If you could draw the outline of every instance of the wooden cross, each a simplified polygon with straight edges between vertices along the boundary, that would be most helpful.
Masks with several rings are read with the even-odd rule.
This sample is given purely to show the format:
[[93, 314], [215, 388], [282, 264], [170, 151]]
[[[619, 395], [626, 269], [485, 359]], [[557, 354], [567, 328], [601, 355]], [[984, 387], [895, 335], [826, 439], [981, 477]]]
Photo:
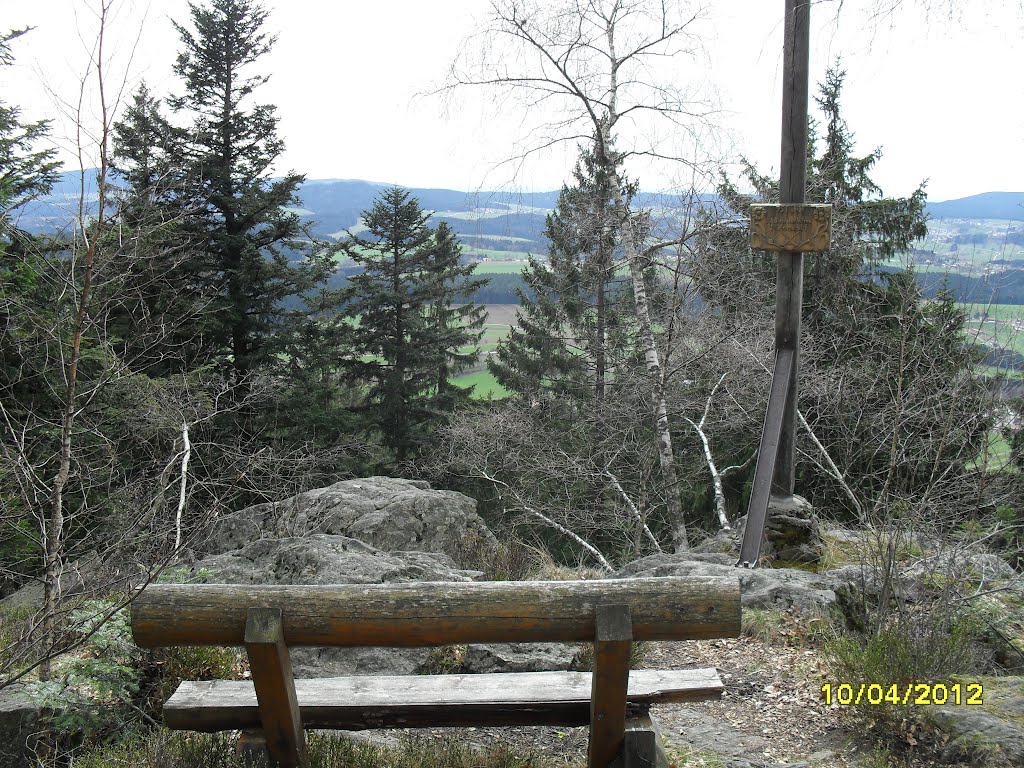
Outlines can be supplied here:
[[791, 496], [795, 490], [795, 445], [803, 271], [803, 253], [828, 250], [831, 225], [831, 205], [805, 205], [808, 128], [810, 0], [785, 0], [785, 24], [780, 195], [780, 205], [756, 205], [751, 208], [751, 248], [778, 252], [776, 303], [775, 365], [738, 566], [756, 568], [770, 495]]

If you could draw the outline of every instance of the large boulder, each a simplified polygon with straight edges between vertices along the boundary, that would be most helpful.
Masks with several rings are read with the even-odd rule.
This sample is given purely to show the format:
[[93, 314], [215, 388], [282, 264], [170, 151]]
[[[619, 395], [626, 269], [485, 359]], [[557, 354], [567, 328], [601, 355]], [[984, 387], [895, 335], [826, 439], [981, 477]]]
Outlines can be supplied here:
[[330, 486], [305, 492], [281, 501], [255, 505], [225, 516], [218, 520], [202, 548], [203, 554], [220, 554], [240, 549], [259, 539], [278, 539], [323, 534], [351, 537], [384, 551], [411, 551], [444, 553], [461, 564], [467, 562], [467, 553], [496, 546], [494, 537], [476, 511], [476, 501], [458, 492], [432, 489], [427, 482], [385, 477], [370, 477], [339, 482]]
[[573, 669], [581, 646], [562, 643], [525, 643], [520, 643], [468, 645], [461, 671], [469, 673], [557, 671]]
[[[209, 583], [251, 584], [282, 584], [395, 583], [417, 581], [470, 581], [477, 573], [458, 569], [452, 559], [445, 554], [407, 551], [385, 552], [351, 537], [325, 534], [275, 539], [258, 539], [240, 548], [198, 561], [193, 566], [194, 578]], [[429, 649], [355, 648], [297, 648], [290, 651], [296, 675], [303, 677], [322, 677], [357, 674], [409, 674], [419, 671], [429, 662]]]
[[34, 700], [23, 692], [23, 687], [18, 683], [0, 690], [0, 766], [27, 766], [37, 764], [34, 754], [36, 745], [43, 728], [43, 722], [46, 714]]
[[[802, 496], [770, 496], [761, 549], [761, 562], [779, 561], [803, 563], [816, 563], [821, 559], [825, 546], [820, 525], [812, 505]], [[703, 554], [721, 553], [738, 555], [746, 522], [746, 515], [739, 518], [731, 529], [718, 532], [696, 546], [692, 551]]]
[[735, 567], [735, 558], [728, 554], [705, 553], [654, 554], [633, 562], [614, 575], [619, 578], [676, 576], [680, 577], [715, 576], [726, 578], [740, 578], [743, 608], [784, 610], [793, 609], [813, 615], [824, 615], [835, 605], [837, 600], [833, 580], [827, 575], [792, 569], [774, 569], [770, 568], [742, 569]]

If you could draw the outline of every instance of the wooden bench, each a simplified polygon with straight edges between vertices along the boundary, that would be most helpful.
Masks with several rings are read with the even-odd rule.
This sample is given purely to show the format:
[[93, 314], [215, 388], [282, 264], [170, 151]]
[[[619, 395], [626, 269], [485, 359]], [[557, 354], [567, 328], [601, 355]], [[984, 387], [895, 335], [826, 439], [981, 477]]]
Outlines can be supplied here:
[[[648, 578], [573, 582], [423, 582], [396, 584], [310, 586], [150, 585], [132, 605], [132, 631], [139, 647], [214, 645], [246, 647], [252, 681], [183, 682], [164, 706], [164, 721], [169, 728], [208, 731], [262, 728], [271, 757], [285, 767], [308, 766], [303, 728], [362, 729], [368, 728], [533, 725], [590, 725], [588, 767], [654, 765], [658, 744], [646, 712], [652, 703], [707, 700], [721, 696], [722, 684], [715, 669], [629, 672], [631, 641], [735, 637], [741, 628], [739, 580]], [[594, 643], [594, 671], [386, 677], [376, 676], [294, 680], [287, 648], [299, 646], [376, 646], [413, 647], [492, 642], [582, 642]]]

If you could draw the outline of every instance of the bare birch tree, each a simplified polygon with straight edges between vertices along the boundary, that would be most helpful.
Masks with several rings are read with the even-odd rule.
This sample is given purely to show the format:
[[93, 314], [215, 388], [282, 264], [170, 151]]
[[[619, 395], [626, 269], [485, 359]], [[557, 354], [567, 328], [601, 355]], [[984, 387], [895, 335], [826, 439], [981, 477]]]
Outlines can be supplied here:
[[591, 143], [598, 163], [606, 169], [614, 195], [613, 223], [620, 231], [633, 288], [634, 304], [649, 383], [649, 396], [658, 457], [675, 549], [688, 548], [688, 537], [679, 496], [679, 485], [665, 395], [665, 373], [655, 334], [655, 324], [645, 277], [654, 253], [678, 241], [648, 244], [648, 213], [633, 211], [623, 198], [616, 159], [640, 158], [679, 161], [681, 156], [658, 131], [689, 135], [706, 125], [713, 111], [708, 99], [674, 84], [657, 65], [696, 57], [700, 50], [697, 29], [704, 11], [700, 3], [644, 0], [562, 0], [554, 4], [529, 0], [492, 0], [490, 20], [453, 64], [445, 90], [472, 85], [496, 90], [550, 116], [526, 141], [519, 160], [561, 143]]

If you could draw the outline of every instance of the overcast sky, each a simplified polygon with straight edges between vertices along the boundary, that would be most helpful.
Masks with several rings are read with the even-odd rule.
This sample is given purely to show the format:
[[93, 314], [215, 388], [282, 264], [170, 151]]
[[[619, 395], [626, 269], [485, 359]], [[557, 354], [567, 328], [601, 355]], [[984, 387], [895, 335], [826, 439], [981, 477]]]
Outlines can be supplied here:
[[[509, 156], [530, 122], [512, 105], [495, 114], [493, 99], [468, 94], [451, 104], [423, 94], [442, 81], [459, 45], [487, 13], [488, 0], [267, 0], [270, 29], [280, 34], [278, 44], [260, 65], [272, 80], [259, 91], [259, 101], [276, 104], [287, 149], [275, 171], [297, 170], [312, 178], [356, 178], [421, 187], [558, 189], [572, 165], [572, 150], [552, 153], [519, 170], [496, 165]], [[1024, 191], [1024, 20], [1017, 0], [964, 0], [962, 18], [924, 12], [911, 0], [890, 17], [871, 21], [865, 11], [871, 0], [846, 0], [837, 22], [835, 0], [815, 6], [811, 77], [817, 82], [837, 56], [848, 73], [844, 113], [856, 136], [859, 153], [881, 146], [885, 154], [874, 175], [887, 194], [907, 195], [926, 177], [931, 200], [945, 200], [986, 191]], [[724, 111], [717, 119], [720, 152], [727, 157], [748, 156], [772, 176], [778, 169], [783, 0], [719, 0], [708, 3], [707, 19], [698, 27], [705, 51], [701, 64], [685, 72], [695, 83], [714, 85]], [[13, 44], [17, 66], [0, 70], [0, 92], [4, 101], [21, 107], [25, 119], [54, 118], [56, 137], [66, 149], [72, 133], [59, 104], [73, 102], [95, 31], [94, 0], [2, 1], [0, 28], [36, 27]], [[121, 0], [108, 33], [108, 82], [113, 91], [125, 77], [130, 92], [142, 77], [160, 97], [181, 90], [170, 68], [180, 44], [169, 20], [187, 21], [187, 0]], [[631, 169], [646, 189], [670, 188], [678, 178], [678, 169], [646, 166]]]

